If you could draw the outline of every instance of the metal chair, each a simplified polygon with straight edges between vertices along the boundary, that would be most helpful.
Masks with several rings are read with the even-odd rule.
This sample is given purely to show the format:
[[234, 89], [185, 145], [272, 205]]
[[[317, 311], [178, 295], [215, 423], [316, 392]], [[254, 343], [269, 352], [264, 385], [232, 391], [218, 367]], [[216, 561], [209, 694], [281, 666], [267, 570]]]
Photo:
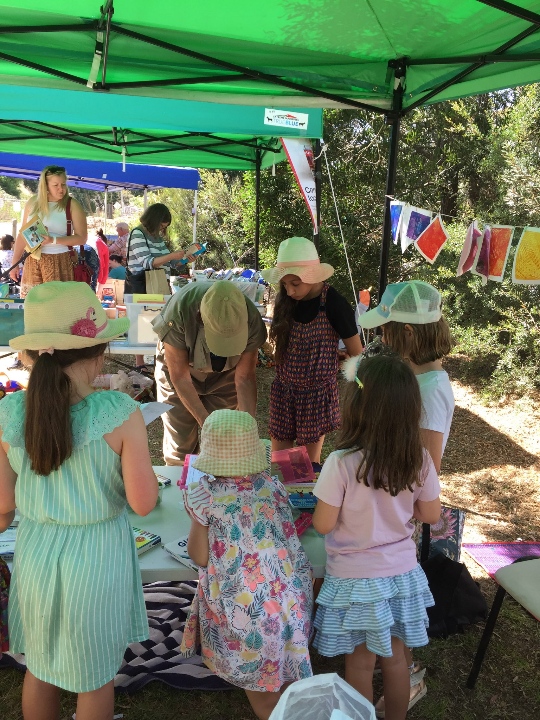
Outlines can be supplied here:
[[477, 679], [497, 620], [500, 609], [506, 593], [510, 594], [520, 605], [538, 620], [540, 620], [540, 558], [522, 558], [498, 570], [494, 577], [499, 586], [482, 636], [465, 686], [470, 689], [474, 688]]

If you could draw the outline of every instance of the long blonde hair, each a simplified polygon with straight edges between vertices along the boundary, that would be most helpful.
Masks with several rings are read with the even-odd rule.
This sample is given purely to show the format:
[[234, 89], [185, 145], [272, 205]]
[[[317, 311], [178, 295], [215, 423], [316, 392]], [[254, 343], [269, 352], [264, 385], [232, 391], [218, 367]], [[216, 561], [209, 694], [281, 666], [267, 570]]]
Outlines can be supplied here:
[[[38, 213], [40, 217], [44, 217], [48, 215], [49, 211], [48, 202], [48, 193], [47, 178], [54, 175], [62, 175], [67, 178], [64, 167], [52, 165], [44, 168], [41, 173], [38, 183], [38, 189], [37, 194], [31, 198], [31, 202], [33, 202], [31, 215]], [[65, 209], [69, 198], [69, 193], [66, 194], [56, 205], [56, 209]]]

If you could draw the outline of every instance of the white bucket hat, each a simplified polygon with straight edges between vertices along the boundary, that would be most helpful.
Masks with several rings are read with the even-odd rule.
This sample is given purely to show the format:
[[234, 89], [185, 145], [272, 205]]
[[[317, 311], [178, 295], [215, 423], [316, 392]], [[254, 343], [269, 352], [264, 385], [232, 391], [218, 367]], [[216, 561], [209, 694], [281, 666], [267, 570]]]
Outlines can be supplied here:
[[215, 476], [230, 477], [242, 477], [260, 472], [268, 468], [269, 464], [269, 441], [260, 440], [256, 421], [249, 413], [240, 411], [223, 409], [212, 412], [204, 422], [201, 433], [200, 453], [192, 465], [197, 469]]
[[306, 238], [300, 237], [292, 237], [280, 243], [278, 251], [276, 267], [260, 271], [262, 276], [269, 283], [276, 284], [286, 275], [296, 275], [305, 283], [314, 284], [328, 279], [334, 272], [334, 268], [326, 263], [321, 263], [314, 243]]
[[442, 317], [441, 304], [441, 296], [437, 289], [426, 282], [413, 280], [399, 283], [389, 284], [386, 288], [377, 307], [360, 316], [359, 323], [363, 329], [372, 329], [392, 321], [413, 324], [427, 324], [436, 322]]

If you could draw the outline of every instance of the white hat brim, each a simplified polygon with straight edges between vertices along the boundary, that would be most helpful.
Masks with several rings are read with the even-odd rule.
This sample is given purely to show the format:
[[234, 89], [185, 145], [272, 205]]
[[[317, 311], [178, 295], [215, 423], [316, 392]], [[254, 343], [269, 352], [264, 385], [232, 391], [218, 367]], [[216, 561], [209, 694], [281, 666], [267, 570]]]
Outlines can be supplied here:
[[64, 333], [45, 332], [41, 333], [33, 333], [18, 336], [9, 341], [9, 346], [16, 350], [38, 350], [52, 347], [56, 350], [67, 350], [84, 348], [106, 343], [112, 340], [117, 339], [127, 332], [130, 323], [128, 318], [121, 318], [114, 320], [109, 320], [106, 329], [98, 336], [92, 338]]
[[244, 458], [239, 459], [237, 458], [229, 460], [222, 457], [218, 458], [206, 455], [202, 451], [193, 463], [193, 467], [196, 469], [214, 476], [229, 477], [241, 477], [258, 473], [263, 471], [268, 468], [267, 449], [270, 445], [269, 440], [259, 440], [259, 449], [258, 453], [247, 460]]
[[276, 266], [272, 268], [261, 271], [261, 275], [265, 281], [274, 284], [279, 283], [282, 278], [287, 275], [297, 275], [304, 283], [312, 284], [326, 280], [334, 274], [334, 268], [330, 265], [326, 263], [321, 263], [316, 265], [304, 265], [300, 264], [296, 266], [284, 267], [280, 267]]

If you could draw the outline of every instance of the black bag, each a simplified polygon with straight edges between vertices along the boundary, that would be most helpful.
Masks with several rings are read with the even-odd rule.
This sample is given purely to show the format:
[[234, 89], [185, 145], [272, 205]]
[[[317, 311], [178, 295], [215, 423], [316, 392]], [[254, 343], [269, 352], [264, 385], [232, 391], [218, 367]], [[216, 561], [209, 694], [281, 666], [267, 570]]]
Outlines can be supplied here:
[[427, 609], [429, 619], [428, 636], [432, 637], [445, 638], [449, 635], [464, 631], [466, 626], [477, 622], [487, 617], [487, 603], [480, 591], [478, 584], [473, 580], [465, 565], [450, 559], [441, 553], [437, 553], [421, 564], [428, 580], [430, 589], [435, 601], [435, 606]]
[[144, 233], [143, 234], [146, 240], [148, 246], [148, 239], [140, 226], [131, 231], [129, 237], [127, 248], [126, 261], [126, 273], [124, 289], [124, 294], [146, 294], [146, 273], [144, 270], [137, 273], [132, 273], [129, 268], [130, 245], [133, 231], [137, 229]]

